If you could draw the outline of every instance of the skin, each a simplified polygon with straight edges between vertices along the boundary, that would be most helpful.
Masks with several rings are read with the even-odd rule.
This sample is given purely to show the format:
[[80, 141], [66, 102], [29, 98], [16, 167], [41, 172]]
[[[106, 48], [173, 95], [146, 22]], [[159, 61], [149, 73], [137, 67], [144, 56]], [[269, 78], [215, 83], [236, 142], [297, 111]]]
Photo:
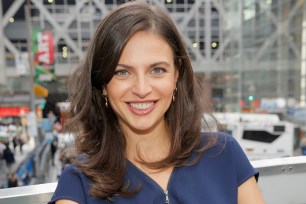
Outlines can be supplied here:
[[258, 186], [256, 182], [255, 177], [250, 177], [250, 178], [238, 187], [238, 204], [265, 204], [265, 202]]
[[56, 204], [77, 204], [79, 203], [69, 200], [65, 200], [64, 199], [56, 201]]
[[[138, 162], [139, 156], [137, 148], [140, 152], [141, 157], [147, 161], [156, 161], [167, 156], [170, 147], [169, 134], [165, 124], [164, 115], [172, 102], [173, 93], [175, 89], [178, 76], [178, 72], [174, 64], [173, 57], [173, 53], [170, 46], [162, 38], [155, 34], [150, 32], [141, 31], [133, 35], [124, 49], [120, 59], [114, 76], [107, 86], [103, 90], [103, 95], [106, 95], [112, 108], [118, 117], [121, 126], [125, 134], [127, 143], [126, 154], [128, 159], [141, 170], [149, 176], [165, 190], [170, 176], [173, 169], [172, 167], [159, 171], [153, 171], [144, 167]], [[255, 180], [253, 176], [238, 188], [238, 204], [260, 204], [264, 202]], [[76, 202], [68, 200], [59, 200], [55, 204], [75, 204]]]
[[125, 134], [127, 144], [126, 153], [127, 157], [130, 161], [154, 180], [165, 190], [173, 168], [169, 168], [162, 171], [153, 171], [146, 168], [138, 162], [139, 158], [138, 149], [142, 158], [148, 161], [157, 161], [167, 156], [170, 148], [169, 134], [165, 122], [164, 116], [172, 102], [173, 93], [176, 87], [176, 83], [178, 76], [178, 72], [174, 64], [174, 58], [172, 50], [168, 43], [159, 36], [150, 32], [141, 31], [133, 35], [125, 47], [119, 60], [115, 75], [104, 90], [102, 94], [107, 95], [112, 108], [118, 117], [121, 126]]
[[[178, 75], [175, 67], [171, 48], [161, 37], [149, 32], [136, 32], [129, 41], [124, 49], [117, 66], [114, 77], [112, 79], [104, 90], [104, 95], [107, 95], [113, 110], [115, 111], [123, 128], [128, 134], [139, 135], [145, 135], [149, 134], [156, 128], [164, 128], [164, 115], [172, 101], [173, 91], [175, 90], [177, 77]], [[149, 104], [151, 102], [153, 106], [141, 110], [131, 106], [131, 104], [139, 105], [145, 103]]]
[[170, 147], [168, 131], [166, 127], [164, 116], [169, 107], [172, 102], [173, 93], [176, 87], [176, 83], [178, 76], [178, 72], [174, 64], [174, 58], [172, 50], [168, 43], [157, 35], [150, 32], [141, 31], [133, 35], [126, 45], [120, 58], [114, 76], [102, 93], [107, 96], [111, 106], [118, 117], [119, 122], [125, 134], [127, 145], [126, 153], [129, 160], [135, 163], [138, 158], [136, 151], [138, 147], [144, 159], [151, 161], [159, 160], [167, 155]]

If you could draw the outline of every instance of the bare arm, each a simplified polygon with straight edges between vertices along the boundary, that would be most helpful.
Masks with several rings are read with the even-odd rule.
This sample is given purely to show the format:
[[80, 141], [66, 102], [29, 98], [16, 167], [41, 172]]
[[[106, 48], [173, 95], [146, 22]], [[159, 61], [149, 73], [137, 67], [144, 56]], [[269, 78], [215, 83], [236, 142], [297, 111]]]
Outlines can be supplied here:
[[70, 200], [66, 200], [62, 199], [57, 201], [56, 200], [55, 204], [79, 204], [77, 202]]
[[238, 204], [263, 204], [265, 203], [262, 195], [258, 187], [256, 182], [255, 177], [250, 177], [249, 179], [239, 186], [238, 191]]

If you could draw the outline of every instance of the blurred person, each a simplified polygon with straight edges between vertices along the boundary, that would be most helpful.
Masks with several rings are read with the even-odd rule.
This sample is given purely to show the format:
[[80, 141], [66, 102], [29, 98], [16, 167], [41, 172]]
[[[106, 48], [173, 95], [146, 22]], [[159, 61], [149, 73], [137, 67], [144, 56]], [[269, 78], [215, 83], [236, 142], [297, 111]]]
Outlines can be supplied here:
[[53, 133], [53, 138], [50, 144], [51, 156], [52, 166], [56, 165], [55, 164], [54, 162], [56, 151], [57, 153], [58, 145], [58, 139], [57, 132], [54, 128]]
[[72, 164], [65, 167], [59, 179], [57, 188], [49, 204], [122, 203], [144, 203], [148, 204], [165, 203], [219, 203], [260, 204], [264, 202], [256, 182], [257, 172], [252, 166], [241, 148], [233, 137], [224, 133], [201, 132], [202, 120], [206, 126], [211, 122], [202, 117], [204, 113], [208, 115], [217, 123], [211, 113], [211, 109], [205, 102], [201, 88], [194, 76], [190, 60], [175, 25], [167, 13], [161, 8], [137, 1], [126, 3], [118, 7], [102, 20], [95, 33], [83, 62], [75, 71], [69, 82], [69, 99], [70, 105], [66, 127], [76, 135], [75, 142], [70, 150], [70, 160]]
[[22, 138], [20, 135], [17, 139], [18, 142], [17, 142], [19, 146], [20, 153], [23, 153], [23, 146], [25, 142], [23, 138]]
[[3, 156], [3, 152], [6, 148], [6, 147], [2, 141], [0, 141], [0, 173], [3, 172], [4, 169], [6, 169], [6, 161], [5, 161]]
[[54, 115], [53, 111], [49, 111], [48, 116], [48, 118], [51, 124], [52, 124], [52, 128], [57, 121], [57, 118], [55, 114]]
[[12, 140], [13, 144], [14, 152], [15, 152], [18, 145], [19, 145], [18, 137], [19, 136], [15, 135]]
[[14, 154], [10, 148], [9, 146], [9, 142], [7, 142], [6, 141], [5, 146], [6, 147], [3, 152], [3, 157], [6, 163], [7, 173], [9, 176], [12, 172], [11, 173], [12, 169], [11, 169], [13, 164], [15, 163], [15, 158]]
[[15, 172], [13, 172], [10, 177], [8, 181], [8, 186], [9, 188], [13, 187], [17, 187], [18, 185], [18, 180], [17, 173]]
[[25, 173], [22, 178], [22, 182], [23, 186], [28, 186], [29, 185], [31, 180], [31, 176], [29, 172], [25, 172]]
[[3, 152], [6, 148], [5, 144], [1, 141], [0, 142], [0, 159], [3, 159]]

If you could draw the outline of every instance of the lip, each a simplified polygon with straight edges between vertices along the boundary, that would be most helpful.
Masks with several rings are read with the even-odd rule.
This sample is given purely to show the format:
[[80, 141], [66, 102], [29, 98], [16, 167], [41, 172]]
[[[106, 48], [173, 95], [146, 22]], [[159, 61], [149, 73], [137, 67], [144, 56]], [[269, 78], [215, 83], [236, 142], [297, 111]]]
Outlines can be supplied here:
[[[136, 115], [137, 115], [141, 116], [146, 115], [150, 113], [156, 108], [158, 100], [148, 100], [144, 101], [132, 101], [126, 102], [131, 112], [135, 114]], [[147, 104], [149, 103], [153, 103], [150, 107], [143, 109], [139, 109], [134, 106], [130, 105], [133, 104]]]

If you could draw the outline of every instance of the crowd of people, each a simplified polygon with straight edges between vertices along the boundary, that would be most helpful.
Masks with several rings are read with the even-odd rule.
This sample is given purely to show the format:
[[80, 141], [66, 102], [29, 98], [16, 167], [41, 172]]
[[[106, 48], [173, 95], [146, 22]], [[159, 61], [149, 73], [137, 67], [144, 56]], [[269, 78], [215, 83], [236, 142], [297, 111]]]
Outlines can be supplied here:
[[[2, 173], [4, 173], [6, 178], [7, 178], [7, 187], [14, 187], [18, 186], [18, 176], [16, 173], [16, 169], [12, 168], [16, 162], [16, 155], [19, 150], [19, 154], [23, 154], [23, 145], [27, 143], [28, 141], [26, 134], [22, 131], [17, 130], [13, 132], [13, 135], [10, 135], [10, 137], [3, 141], [0, 141], [0, 164], [2, 169]], [[1, 187], [5, 186], [3, 183]]]
[[[24, 145], [30, 140], [22, 127], [15, 127], [14, 131], [10, 131], [10, 135], [4, 140], [0, 140], [0, 170], [1, 177], [0, 184], [0, 188], [14, 187], [21, 186], [29, 185], [31, 180], [33, 176], [33, 172], [29, 172], [26, 170], [21, 173], [20, 169], [21, 167], [18, 161], [19, 161], [21, 157], [28, 158], [27, 151], [24, 151]], [[47, 126], [45, 123], [43, 127], [44, 134], [50, 148], [50, 160], [53, 166], [55, 166], [55, 161], [56, 153], [59, 152], [59, 137], [58, 135], [61, 131], [61, 126], [59, 121], [56, 115], [51, 111], [50, 111], [47, 118]], [[62, 165], [62, 163], [66, 163], [64, 157], [60, 155], [59, 160], [59, 165]]]
[[[51, 110], [49, 110], [45, 118], [44, 118], [42, 127], [47, 140], [48, 144], [50, 147], [50, 158], [52, 166], [56, 168], [58, 164], [62, 170], [66, 165], [70, 163], [70, 162], [67, 156], [67, 152], [65, 151], [65, 147], [68, 145], [69, 141], [65, 141], [64, 136], [61, 139], [60, 136], [62, 133], [62, 125], [61, 121], [60, 116]], [[56, 159], [58, 160], [57, 162], [56, 164]], [[58, 153], [58, 158], [57, 156]]]

